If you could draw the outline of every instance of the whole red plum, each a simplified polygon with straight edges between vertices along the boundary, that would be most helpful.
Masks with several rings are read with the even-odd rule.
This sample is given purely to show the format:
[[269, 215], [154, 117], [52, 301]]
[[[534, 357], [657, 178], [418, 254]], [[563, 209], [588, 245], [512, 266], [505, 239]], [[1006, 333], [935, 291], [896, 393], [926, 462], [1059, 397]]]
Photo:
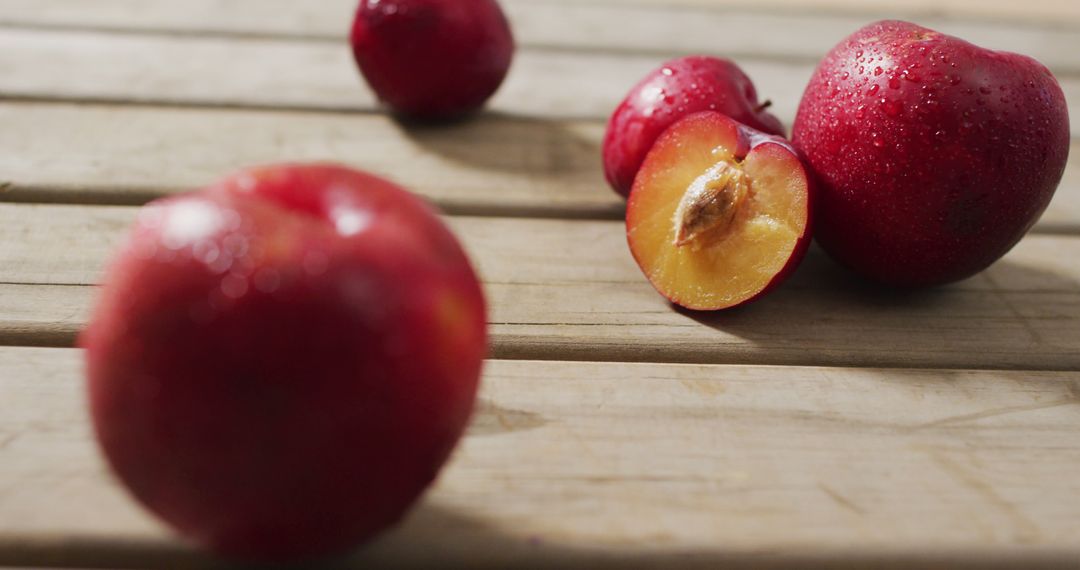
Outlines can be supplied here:
[[784, 129], [779, 120], [766, 111], [769, 103], [759, 103], [756, 89], [747, 75], [735, 64], [729, 60], [700, 55], [683, 57], [666, 62], [635, 85], [610, 117], [603, 143], [603, 161], [606, 178], [614, 190], [624, 197], [628, 197], [635, 177], [652, 145], [665, 130], [683, 117], [702, 111], [717, 111], [745, 125], [768, 134], [784, 136]]
[[514, 52], [514, 41], [508, 20], [496, 0], [361, 0], [355, 18], [351, 34], [351, 43], [355, 59], [362, 73], [379, 98], [398, 114], [419, 120], [442, 120], [454, 118], [477, 110], [494, 94], [508, 73]]
[[393, 184], [370, 175], [331, 165], [286, 165], [246, 170], [202, 191], [155, 201], [140, 211], [133, 230], [109, 268], [90, 325], [80, 338], [86, 353], [91, 414], [100, 444], [115, 473], [141, 503], [191, 540], [228, 558], [277, 562], [315, 558], [346, 550], [396, 522], [434, 478], [462, 433], [472, 409], [486, 346], [485, 306], [480, 284], [455, 238], [425, 203]]
[[837, 45], [819, 65], [805, 92], [794, 124], [793, 140], [819, 181], [817, 241], [834, 259], [863, 276], [896, 287], [928, 286], [960, 280], [983, 270], [1010, 250], [1037, 220], [1050, 201], [1063, 174], [1069, 147], [1069, 120], [1063, 92], [1048, 68], [1026, 56], [981, 48], [963, 40], [906, 22], [884, 21], [865, 26]]

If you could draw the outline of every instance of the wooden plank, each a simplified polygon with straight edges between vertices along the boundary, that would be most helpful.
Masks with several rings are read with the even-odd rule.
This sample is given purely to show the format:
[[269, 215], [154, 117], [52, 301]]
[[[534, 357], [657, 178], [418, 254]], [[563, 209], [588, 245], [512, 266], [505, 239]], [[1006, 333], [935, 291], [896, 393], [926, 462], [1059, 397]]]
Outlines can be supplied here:
[[[74, 31], [52, 31], [0, 28], [0, 97], [52, 100], [69, 100], [346, 111], [373, 111], [375, 98], [363, 84], [347, 49], [333, 43], [315, 43], [263, 38], [170, 37]], [[521, 50], [505, 84], [495, 96], [490, 107], [497, 112], [545, 118], [606, 118], [633, 84], [661, 63], [663, 56], [648, 55]], [[789, 125], [813, 68], [813, 63], [744, 58], [738, 61], [754, 80], [762, 97], [773, 100], [775, 113]], [[1080, 108], [1080, 76], [1061, 76], [1070, 108]], [[1072, 133], [1080, 138], [1080, 124], [1075, 124]]]
[[1038, 223], [1039, 231], [1073, 231], [1073, 220], [1080, 220], [1080, 140], [1073, 139], [1070, 149], [1069, 157], [1062, 180], [1051, 203]]
[[[946, 11], [928, 14], [918, 10], [897, 12], [896, 7], [826, 12], [803, 5], [763, 11], [762, 6], [725, 2], [675, 8], [666, 4], [583, 2], [564, 3], [515, 0], [504, 3], [520, 46], [568, 49], [609, 50], [666, 54], [699, 52], [723, 54], [729, 57], [758, 56], [814, 61], [846, 35], [873, 19], [906, 15], [929, 27], [998, 49], [1027, 53], [1061, 72], [1080, 71], [1080, 61], [1072, 48], [1080, 42], [1080, 27], [1062, 27], [1057, 17], [1041, 26], [1017, 25], [1014, 17], [997, 22], [972, 21], [970, 17], [955, 19]], [[97, 0], [92, 4], [77, 0], [0, 0], [0, 25], [122, 31], [145, 31], [169, 34], [214, 34], [248, 36], [273, 36], [309, 40], [340, 41], [351, 22], [356, 0], [326, 0], [317, 4], [270, 0], [194, 0], [181, 5], [163, 0]]]
[[[769, 58], [815, 64], [833, 47], [852, 32], [877, 19], [898, 17], [895, 11], [884, 10], [875, 15], [849, 15], [823, 14], [803, 5], [803, 10], [763, 10], [757, 5], [750, 12], [740, 8], [718, 9], [714, 4], [695, 9], [672, 9], [668, 4], [647, 6], [626, 5], [610, 6], [580, 3], [548, 3], [530, 2], [527, 10], [519, 10], [515, 22], [531, 46], [657, 54], [666, 56], [699, 53], [715, 54], [739, 60]], [[1080, 27], [1021, 27], [1010, 21], [997, 24], [927, 17], [917, 19], [921, 25], [994, 49], [1022, 53], [1037, 59], [1059, 74], [1074, 75], [1080, 71], [1080, 58], [1073, 47], [1080, 44]]]
[[0, 318], [5, 324], [0, 327], [0, 345], [73, 346], [77, 334], [85, 324], [94, 289], [86, 286], [47, 286], [28, 284], [0, 283]]
[[[835, 14], [849, 16], [857, 13], [867, 19], [894, 18], [921, 19], [940, 18], [1032, 24], [1046, 26], [1073, 26], [1080, 23], [1080, 5], [1070, 0], [1036, 0], [1020, 3], [1009, 0], [910, 0], [900, 3], [890, 0], [757, 0], [750, 4], [742, 0], [587, 0], [591, 4], [622, 9], [632, 6], [641, 6], [672, 10], [683, 8], [708, 8], [721, 12], [748, 10], [775, 13], [806, 15]], [[581, 0], [517, 0], [523, 2], [530, 2], [564, 6], [579, 4]]]
[[[1080, 368], [1080, 266], [1073, 262], [1080, 253], [1080, 238], [1032, 234], [995, 267], [967, 281], [930, 291], [901, 294], [876, 289], [848, 276], [815, 250], [788, 285], [751, 307], [713, 315], [673, 310], [647, 283], [629, 255], [621, 222], [494, 218], [450, 217], [450, 223], [465, 244], [484, 279], [491, 307], [493, 354], [498, 358], [682, 362], [1074, 370]], [[103, 263], [136, 213], [136, 208], [0, 204], [0, 258], [0, 282], [35, 287], [39, 295], [64, 301], [29, 305], [18, 290], [0, 290], [0, 342], [67, 346], [85, 320], [92, 292], [87, 285], [99, 282]]]
[[433, 128], [406, 128], [382, 115], [293, 112], [243, 112], [224, 110], [0, 103], [0, 185], [8, 185], [4, 200], [127, 203], [140, 203], [167, 193], [202, 186], [241, 166], [280, 161], [341, 161], [393, 178], [430, 198], [449, 211], [458, 212], [620, 218], [624, 202], [608, 189], [598, 165], [604, 124], [597, 121], [542, 121], [493, 115], [452, 126]]
[[294, 2], [287, 0], [189, 0], [181, 4], [160, 0], [95, 0], [92, 4], [81, 0], [0, 0], [0, 26], [51, 27], [77, 29], [142, 30], [172, 34], [189, 33], [292, 37], [312, 39], [343, 38], [347, 34], [358, 0], [322, 0], [318, 2]]
[[[7, 97], [283, 108], [344, 111], [374, 111], [375, 99], [360, 78], [348, 50], [334, 44], [261, 39], [131, 36], [86, 32], [0, 29], [0, 94]], [[518, 54], [509, 77], [490, 105], [497, 112], [542, 117], [606, 118], [633, 84], [662, 61], [656, 57], [523, 51]], [[785, 93], [768, 93], [791, 116], [811, 71], [808, 66], [766, 62], [754, 70], [767, 87], [783, 86]]]
[[[1080, 466], [1080, 444], [1074, 434], [1080, 417], [1080, 384], [1075, 373], [744, 367], [493, 361], [488, 363], [476, 417], [468, 434], [434, 489], [402, 525], [351, 558], [349, 566], [489, 568], [750, 568], [1071, 567], [1078, 558], [1080, 503], [1063, 499], [1080, 494], [1080, 481], [1066, 475]], [[77, 564], [110, 567], [197, 567], [211, 564], [176, 541], [127, 497], [107, 473], [92, 442], [82, 397], [80, 354], [72, 349], [0, 349], [0, 399], [7, 404], [0, 420], [0, 565]]]
[[[533, 120], [490, 114], [474, 121], [438, 128], [404, 127], [381, 115], [189, 109], [0, 102], [0, 185], [7, 188], [0, 198], [9, 201], [139, 204], [165, 194], [201, 186], [243, 166], [280, 161], [328, 160], [348, 163], [389, 177], [430, 198], [450, 213], [577, 217], [621, 219], [624, 203], [603, 181], [599, 160], [604, 123], [596, 121]], [[1075, 142], [1061, 187], [1036, 231], [1080, 232], [1080, 143]]]

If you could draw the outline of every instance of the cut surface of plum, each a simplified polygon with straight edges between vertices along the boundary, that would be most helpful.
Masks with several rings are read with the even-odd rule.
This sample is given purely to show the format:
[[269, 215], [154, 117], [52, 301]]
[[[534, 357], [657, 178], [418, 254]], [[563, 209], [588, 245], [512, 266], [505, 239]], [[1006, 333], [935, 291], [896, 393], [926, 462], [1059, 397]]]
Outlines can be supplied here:
[[802, 259], [809, 241], [811, 186], [798, 154], [782, 139], [760, 133], [737, 123], [718, 113], [707, 112], [688, 116], [663, 134], [649, 153], [634, 183], [627, 210], [627, 236], [634, 258], [655, 288], [671, 301], [686, 308], [706, 310], [728, 308], [753, 300], [777, 285]]

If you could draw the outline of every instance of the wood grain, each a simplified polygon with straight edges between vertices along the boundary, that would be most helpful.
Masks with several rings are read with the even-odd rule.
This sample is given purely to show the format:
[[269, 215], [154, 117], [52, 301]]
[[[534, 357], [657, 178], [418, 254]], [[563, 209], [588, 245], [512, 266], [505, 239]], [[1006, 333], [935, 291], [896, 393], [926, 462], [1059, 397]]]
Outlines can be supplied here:
[[[164, 194], [200, 187], [244, 166], [281, 161], [337, 161], [387, 176], [428, 197], [450, 213], [469, 214], [621, 219], [625, 201], [610, 191], [601, 174], [600, 147], [605, 123], [597, 121], [534, 120], [501, 115], [485, 115], [478, 120], [436, 128], [407, 127], [381, 115], [237, 110], [0, 102], [0, 188], [0, 201], [139, 204]], [[1074, 141], [1063, 183], [1035, 231], [1080, 233], [1080, 144]]]
[[[1080, 417], [1080, 387], [1076, 373], [998, 372], [491, 361], [471, 429], [435, 488], [401, 526], [346, 562], [344, 566], [492, 568], [848, 567], [852, 568], [1066, 566], [1078, 557], [1080, 505], [1066, 498], [1080, 494], [1077, 478], [1064, 476], [1080, 459], [1075, 426]], [[0, 348], [0, 399], [7, 404], [0, 424], [0, 564], [200, 567], [210, 563], [177, 541], [130, 500], [109, 476], [92, 442], [82, 396], [80, 353], [72, 349]]]
[[[373, 111], [376, 100], [361, 80], [346, 46], [333, 43], [292, 41], [269, 38], [178, 37], [147, 35], [120, 35], [98, 32], [0, 28], [0, 97], [52, 100], [320, 110], [327, 111]], [[521, 50], [506, 81], [490, 103], [495, 112], [539, 118], [606, 118], [634, 84], [663, 61], [663, 56], [562, 51]], [[753, 79], [760, 95], [773, 101], [776, 114], [789, 126], [813, 69], [814, 63], [746, 57], [738, 61]], [[1059, 77], [1071, 108], [1080, 108], [1080, 75]], [[1073, 125], [1073, 135], [1080, 137], [1080, 124]]]
[[[1080, 367], [1080, 267], [1072, 261], [1080, 254], [1080, 237], [1031, 235], [992, 269], [954, 286], [908, 294], [890, 293], [854, 280], [815, 250], [790, 282], [762, 301], [744, 309], [709, 315], [675, 310], [649, 287], [628, 253], [621, 222], [459, 217], [448, 219], [469, 250], [485, 282], [492, 310], [493, 355], [502, 358], [922, 367], [1074, 370]], [[135, 208], [0, 204], [0, 258], [0, 282], [28, 286], [49, 301], [36, 304], [12, 290], [0, 298], [0, 341], [16, 344], [71, 345], [74, 332], [85, 322], [92, 291], [88, 286], [99, 281], [103, 264], [135, 216]]]
[[[763, 3], [712, 1], [673, 7], [670, 2], [560, 2], [511, 0], [502, 2], [511, 20], [518, 43], [524, 47], [663, 54], [710, 53], [738, 58], [749, 56], [816, 62], [827, 50], [856, 29], [875, 19], [903, 17], [915, 19], [922, 25], [992, 48], [1029, 54], [1060, 73], [1080, 71], [1080, 63], [1071, 53], [1080, 40], [1080, 24], [1065, 27], [1057, 17], [1039, 26], [1017, 24], [1017, 17], [1002, 18], [995, 22], [958, 16], [947, 4], [937, 3], [938, 11], [930, 12], [917, 8], [849, 3], [848, 10], [830, 10], [820, 2], [779, 7]], [[142, 31], [166, 34], [280, 37], [311, 41], [343, 41], [357, 3], [353, 0], [324, 0], [317, 4], [276, 0], [195, 0], [179, 4], [165, 0], [96, 0], [92, 3], [79, 0], [0, 0], [0, 25], [76, 29], [98, 29], [120, 32]]]

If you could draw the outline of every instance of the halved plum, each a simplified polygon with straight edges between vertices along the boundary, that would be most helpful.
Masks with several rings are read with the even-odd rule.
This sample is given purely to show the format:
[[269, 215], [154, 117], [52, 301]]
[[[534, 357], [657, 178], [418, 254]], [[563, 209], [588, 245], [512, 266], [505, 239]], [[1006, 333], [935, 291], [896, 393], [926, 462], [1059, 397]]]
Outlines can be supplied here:
[[778, 286], [800, 264], [811, 241], [813, 188], [811, 177], [795, 149], [785, 139], [753, 130], [715, 111], [688, 115], [663, 133], [649, 152], [634, 182], [627, 208], [626, 225], [629, 246], [639, 266], [657, 291], [676, 304], [693, 310], [714, 310], [734, 307], [750, 302]]

